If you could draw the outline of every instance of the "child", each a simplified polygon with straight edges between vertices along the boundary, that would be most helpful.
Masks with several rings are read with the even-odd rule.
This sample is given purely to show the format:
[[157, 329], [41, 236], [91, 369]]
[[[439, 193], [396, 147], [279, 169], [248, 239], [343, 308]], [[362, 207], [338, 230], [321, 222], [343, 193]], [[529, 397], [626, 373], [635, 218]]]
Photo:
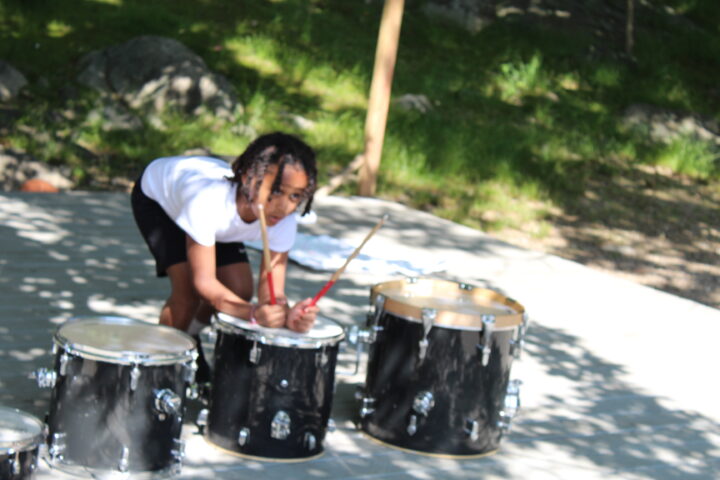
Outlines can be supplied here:
[[[216, 310], [269, 327], [285, 327], [298, 332], [307, 332], [314, 324], [318, 311], [308, 298], [289, 308], [284, 293], [285, 275], [289, 250], [294, 243], [297, 227], [295, 212], [303, 205], [303, 215], [309, 212], [316, 184], [315, 152], [295, 136], [277, 132], [259, 137], [230, 165], [219, 159], [201, 156], [159, 158], [149, 163], [133, 188], [131, 200], [135, 220], [156, 262], [157, 275], [170, 277], [171, 292], [160, 313], [160, 323], [195, 334]], [[257, 304], [250, 303], [253, 296], [253, 277], [243, 242], [261, 240], [258, 204], [264, 204], [276, 305], [270, 305], [265, 269], [262, 261], [258, 279]]]

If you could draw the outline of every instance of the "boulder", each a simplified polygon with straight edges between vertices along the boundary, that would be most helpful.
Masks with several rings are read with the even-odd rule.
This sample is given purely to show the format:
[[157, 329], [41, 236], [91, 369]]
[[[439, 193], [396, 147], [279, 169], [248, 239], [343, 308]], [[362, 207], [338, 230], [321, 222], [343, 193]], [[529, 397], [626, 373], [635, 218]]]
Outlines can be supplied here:
[[239, 109], [236, 95], [232, 86], [226, 78], [209, 70], [204, 60], [178, 41], [170, 38], [149, 35], [134, 38], [124, 43], [88, 53], [80, 61], [79, 82], [111, 97], [118, 97], [132, 108], [160, 112], [172, 107], [193, 115], [205, 110], [230, 120]]
[[11, 100], [17, 96], [22, 88], [27, 85], [27, 81], [23, 74], [6, 62], [0, 60], [0, 101], [7, 101]]

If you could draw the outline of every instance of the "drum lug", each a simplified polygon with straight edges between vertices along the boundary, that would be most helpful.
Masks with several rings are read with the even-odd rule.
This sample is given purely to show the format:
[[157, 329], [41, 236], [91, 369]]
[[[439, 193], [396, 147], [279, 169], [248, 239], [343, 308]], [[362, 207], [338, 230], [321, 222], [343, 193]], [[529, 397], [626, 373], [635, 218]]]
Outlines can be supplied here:
[[123, 473], [126, 473], [129, 469], [129, 448], [124, 446], [123, 445], [122, 451], [121, 458], [118, 465], [118, 470]]
[[208, 408], [204, 408], [199, 411], [196, 421], [197, 426], [202, 428], [206, 426], [207, 424], [209, 412]]
[[275, 415], [271, 423], [271, 437], [277, 439], [283, 440], [287, 438], [290, 434], [291, 430], [291, 420], [289, 415], [283, 410], [279, 410]]
[[183, 460], [185, 456], [185, 442], [182, 440], [174, 437], [173, 442], [174, 448], [172, 448], [170, 453], [175, 461], [175, 463], [173, 466], [173, 473], [179, 473], [182, 465]]
[[466, 283], [460, 282], [459, 284], [458, 282], [458, 287], [460, 290], [467, 291], [471, 291], [475, 289], [475, 286]]
[[48, 450], [49, 454], [52, 460], [58, 459], [62, 459], [66, 448], [66, 433], [62, 432], [55, 432], [52, 436]]
[[418, 354], [421, 361], [424, 360], [429, 344], [427, 337], [430, 331], [437, 316], [437, 310], [429, 308], [423, 308], [421, 316], [423, 327], [423, 338], [418, 342], [419, 350]]
[[22, 465], [20, 457], [20, 451], [14, 452], [11, 448], [7, 453], [11, 456], [10, 461], [12, 472], [14, 475], [18, 475], [21, 473], [21, 469]]
[[194, 383], [195, 377], [198, 367], [196, 361], [198, 354], [195, 352], [191, 361], [186, 363], [183, 365], [184, 371], [184, 381], [188, 383]]
[[489, 365], [490, 356], [492, 349], [492, 335], [495, 324], [495, 315], [481, 315], [483, 327], [482, 332], [482, 344], [477, 345], [478, 349], [482, 352], [482, 365], [485, 366]]
[[379, 295], [375, 297], [374, 312], [369, 312], [367, 318], [367, 326], [371, 327], [378, 324], [380, 316], [384, 310], [384, 306], [386, 301], [386, 297], [382, 295]]
[[261, 354], [261, 350], [258, 345], [258, 341], [254, 341], [251, 349], [249, 353], [249, 361], [254, 364], [258, 364], [260, 359]]
[[325, 349], [324, 345], [320, 350], [320, 351], [316, 353], [316, 366], [319, 368], [324, 368], [327, 364], [329, 357]]
[[469, 419], [466, 419], [466, 426], [464, 431], [469, 437], [473, 441], [477, 441], [479, 437], [479, 431], [480, 429], [478, 421]]
[[520, 408], [520, 386], [523, 381], [515, 379], [509, 382], [506, 395], [503, 404], [504, 408], [499, 414], [500, 418], [498, 421], [498, 426], [505, 431], [509, 431], [513, 420]]
[[130, 389], [131, 391], [135, 391], [137, 389], [139, 381], [141, 374], [140, 367], [139, 369], [138, 365], [134, 365], [133, 369], [131, 370], [130, 377]]
[[59, 373], [61, 376], [65, 376], [67, 372], [67, 363], [68, 365], [70, 359], [68, 355], [64, 352], [60, 357], [59, 360], [60, 364], [59, 365]]
[[362, 399], [362, 405], [360, 411], [360, 418], [364, 418], [371, 414], [375, 411], [374, 406], [375, 402], [375, 398], [363, 396]]
[[185, 391], [185, 394], [188, 399], [195, 400], [199, 398], [200, 396], [200, 390], [198, 385], [194, 383], [190, 383], [187, 387]]
[[408, 425], [406, 430], [407, 430], [408, 435], [413, 436], [417, 431], [417, 416], [415, 415], [411, 415], [409, 421]]
[[316, 437], [311, 433], [310, 432], [306, 432], [304, 438], [304, 442], [307, 449], [311, 451], [316, 449], [317, 444]]
[[38, 368], [35, 372], [31, 373], [30, 377], [36, 380], [39, 388], [53, 388], [56, 382], [57, 374], [54, 370], [49, 370], [46, 368]]
[[162, 389], [160, 390], [155, 390], [154, 406], [162, 421], [162, 416], [166, 414], [172, 416], [179, 415], [182, 405], [182, 398], [170, 389]]
[[518, 327], [517, 339], [511, 340], [511, 344], [513, 347], [513, 357], [517, 359], [521, 358], [522, 351], [524, 350], [525, 342], [525, 336], [528, 328], [529, 320], [528, 314], [524, 312], [522, 324]]
[[237, 441], [238, 445], [242, 447], [242, 446], [246, 445], [249, 440], [250, 435], [250, 431], [247, 427], [243, 427], [239, 432]]
[[416, 395], [413, 401], [413, 410], [420, 415], [427, 417], [428, 414], [435, 404], [433, 394], [428, 391], [422, 391]]

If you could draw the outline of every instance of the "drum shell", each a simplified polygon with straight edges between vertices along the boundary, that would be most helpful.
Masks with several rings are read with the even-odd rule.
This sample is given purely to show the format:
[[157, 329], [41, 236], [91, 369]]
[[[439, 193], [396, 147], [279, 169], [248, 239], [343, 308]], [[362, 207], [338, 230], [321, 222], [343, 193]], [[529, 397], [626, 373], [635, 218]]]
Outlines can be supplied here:
[[[13, 454], [0, 454], [0, 480], [28, 480], [34, 478], [34, 473], [37, 467], [39, 456], [39, 444], [37, 445], [17, 452]], [[19, 462], [19, 469], [14, 465]]]
[[[128, 364], [89, 358], [67, 352], [65, 348], [58, 347], [55, 360], [55, 371], [59, 372], [52, 392], [48, 421], [48, 444], [51, 455], [51, 464], [60, 469], [79, 467], [92, 471], [117, 471], [123, 459], [123, 449], [128, 448], [127, 472], [159, 472], [174, 469], [178, 459], [173, 450], [178, 448], [182, 425], [189, 366], [185, 361], [172, 364]], [[160, 413], [155, 404], [157, 392], [167, 388], [179, 396], [182, 406], [177, 414]], [[64, 445], [59, 457], [52, 454], [57, 435], [62, 437], [60, 443]], [[132, 388], [133, 369], [139, 372], [136, 387]], [[62, 361], [64, 355], [68, 360]]]
[[[209, 442], [227, 450], [248, 456], [278, 459], [301, 459], [316, 456], [323, 452], [323, 442], [331, 412], [339, 341], [333, 344], [326, 344], [313, 348], [302, 348], [264, 344], [249, 338], [240, 330], [233, 333], [220, 328], [216, 341], [214, 366], [206, 435]], [[291, 422], [290, 434], [284, 440], [271, 437], [271, 426], [274, 416], [281, 410], [289, 414]], [[244, 446], [237, 443], [241, 429], [247, 429], [250, 435]], [[251, 350], [255, 347], [260, 351], [256, 364], [251, 361]], [[308, 433], [314, 436], [315, 446], [309, 447], [305, 439]]]
[[[509, 379], [512, 360], [511, 342], [518, 328], [508, 327], [493, 331], [491, 335], [491, 352], [488, 364], [483, 367], [482, 360], [483, 331], [476, 329], [459, 329], [434, 325], [427, 334], [428, 345], [425, 357], [421, 359], [419, 343], [425, 335], [423, 325], [417, 321], [411, 321], [387, 312], [381, 312], [377, 322], [377, 335], [370, 351], [366, 377], [365, 396], [372, 400], [373, 411], [359, 420], [363, 431], [382, 441], [399, 447], [428, 453], [464, 456], [490, 453], [498, 449], [503, 432], [499, 423]], [[413, 410], [414, 398], [422, 392], [431, 392], [435, 404], [425, 416]], [[475, 421], [479, 427], [476, 440], [468, 434], [468, 421]], [[411, 435], [408, 431], [411, 414], [416, 417], [416, 432]]]

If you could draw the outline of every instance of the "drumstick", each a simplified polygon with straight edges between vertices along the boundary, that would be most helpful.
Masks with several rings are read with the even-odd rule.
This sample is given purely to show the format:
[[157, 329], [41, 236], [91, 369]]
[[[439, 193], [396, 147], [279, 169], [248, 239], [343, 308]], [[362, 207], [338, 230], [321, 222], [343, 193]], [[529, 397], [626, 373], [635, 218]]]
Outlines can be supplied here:
[[263, 246], [263, 257], [264, 263], [270, 298], [270, 304], [275, 306], [276, 302], [272, 277], [272, 271], [269, 246], [267, 235], [267, 228], [263, 204], [258, 204], [259, 215], [260, 221]]
[[330, 279], [316, 295], [309, 306], [314, 306], [321, 297], [325, 295], [338, 279], [352, 259], [353, 259], [358, 255], [360, 251], [367, 242], [379, 229], [388, 217], [386, 213], [368, 234], [362, 242], [346, 260], [342, 266], [334, 273]]

